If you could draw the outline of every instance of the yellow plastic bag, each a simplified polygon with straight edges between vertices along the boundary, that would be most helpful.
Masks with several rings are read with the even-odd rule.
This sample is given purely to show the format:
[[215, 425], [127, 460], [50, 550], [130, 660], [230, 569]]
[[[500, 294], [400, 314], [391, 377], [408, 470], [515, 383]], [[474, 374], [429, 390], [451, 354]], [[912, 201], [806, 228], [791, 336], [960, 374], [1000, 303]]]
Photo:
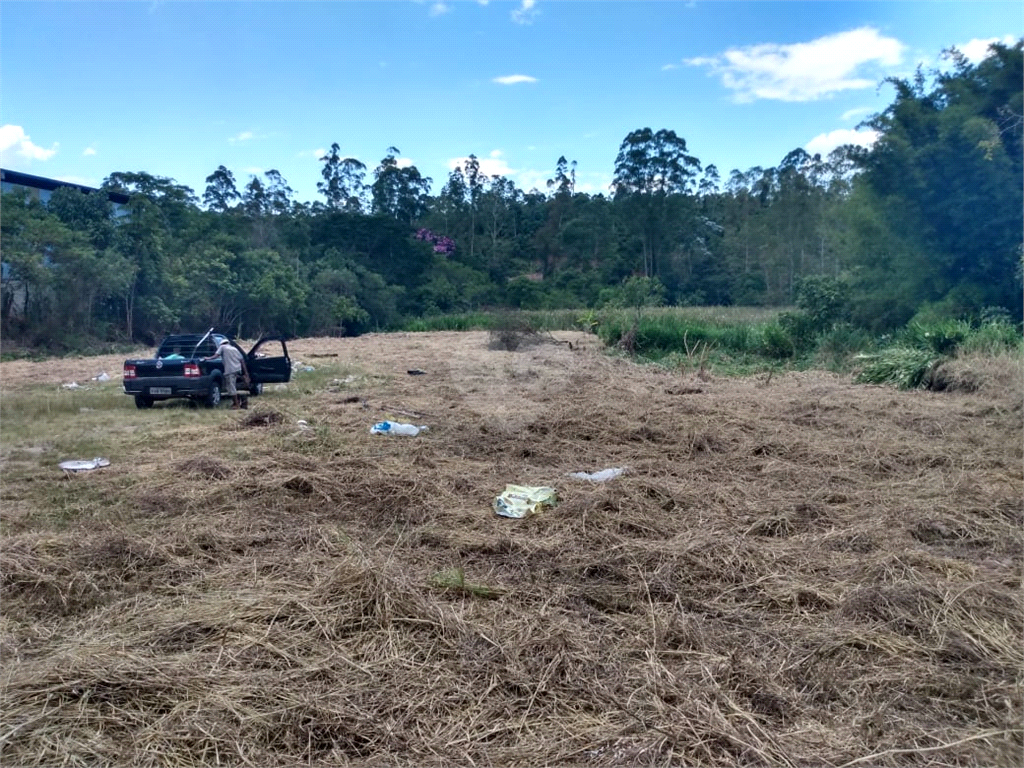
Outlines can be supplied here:
[[515, 485], [506, 485], [504, 492], [495, 498], [493, 505], [495, 513], [504, 517], [520, 519], [536, 513], [545, 508], [554, 507], [557, 503], [557, 495], [554, 488], [546, 487], [535, 487]]

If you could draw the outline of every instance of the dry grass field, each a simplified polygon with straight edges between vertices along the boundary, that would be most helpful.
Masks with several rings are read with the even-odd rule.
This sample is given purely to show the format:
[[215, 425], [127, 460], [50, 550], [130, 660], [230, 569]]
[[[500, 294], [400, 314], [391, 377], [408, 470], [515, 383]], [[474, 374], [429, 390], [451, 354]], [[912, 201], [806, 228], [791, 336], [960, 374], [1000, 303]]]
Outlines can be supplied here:
[[[209, 410], [176, 402], [139, 412], [120, 389], [120, 357], [0, 364], [2, 579], [0, 630], [0, 763], [13, 766], [558, 765], [1018, 766], [1023, 764], [1024, 602], [1022, 598], [1022, 379], [1020, 361], [963, 361], [946, 371], [947, 392], [900, 392], [818, 372], [733, 379], [685, 374], [606, 355], [595, 337], [572, 333], [513, 352], [489, 349], [487, 333], [432, 333], [296, 340], [289, 349], [305, 365], [285, 387], [271, 387], [245, 411]], [[497, 517], [491, 503], [508, 483], [556, 487], [559, 505], [522, 521]], [[431, 427], [417, 437], [371, 436], [371, 424], [388, 417]], [[59, 460], [108, 457], [108, 468], [65, 477]], [[595, 484], [567, 474], [627, 466], [617, 479]], [[111, 382], [88, 381], [105, 369]]]

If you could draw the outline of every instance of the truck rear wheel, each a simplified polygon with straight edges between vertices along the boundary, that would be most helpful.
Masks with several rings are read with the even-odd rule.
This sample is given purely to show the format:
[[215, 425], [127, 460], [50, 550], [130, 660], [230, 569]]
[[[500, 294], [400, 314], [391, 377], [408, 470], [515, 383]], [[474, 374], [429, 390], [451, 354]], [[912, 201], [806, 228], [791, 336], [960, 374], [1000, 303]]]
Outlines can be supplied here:
[[205, 401], [206, 406], [210, 408], [215, 408], [221, 403], [221, 396], [220, 381], [212, 382], [209, 392], [207, 394]]
[[136, 407], [139, 409], [147, 409], [153, 407], [154, 401], [152, 398], [142, 394], [136, 394], [134, 397]]

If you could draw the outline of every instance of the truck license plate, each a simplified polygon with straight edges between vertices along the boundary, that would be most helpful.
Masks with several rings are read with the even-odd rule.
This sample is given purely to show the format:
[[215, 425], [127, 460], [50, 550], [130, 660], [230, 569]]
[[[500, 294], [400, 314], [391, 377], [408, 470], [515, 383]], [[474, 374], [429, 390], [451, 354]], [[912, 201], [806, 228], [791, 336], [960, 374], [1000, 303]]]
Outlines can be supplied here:
[[149, 387], [149, 394], [154, 395], [169, 395], [173, 392], [170, 387]]

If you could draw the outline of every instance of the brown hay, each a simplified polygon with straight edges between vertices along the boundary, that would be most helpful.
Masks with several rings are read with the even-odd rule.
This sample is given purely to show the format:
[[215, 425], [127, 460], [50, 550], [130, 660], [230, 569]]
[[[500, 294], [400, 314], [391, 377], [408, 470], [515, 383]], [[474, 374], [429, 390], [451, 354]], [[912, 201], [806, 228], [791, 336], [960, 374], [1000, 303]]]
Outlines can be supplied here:
[[199, 480], [223, 480], [230, 476], [231, 470], [225, 463], [215, 458], [206, 456], [196, 456], [177, 463], [178, 471], [191, 476]]
[[993, 393], [1004, 393], [1007, 399], [1017, 403], [1018, 409], [1024, 401], [1024, 360], [1019, 353], [1007, 353], [999, 356], [967, 355], [945, 360], [936, 366], [930, 377], [928, 386], [932, 391], [974, 393], [983, 390]]
[[[258, 765], [1018, 765], [1022, 756], [1024, 637], [1020, 423], [1003, 392], [889, 392], [821, 374], [782, 375], [769, 384], [710, 378], [699, 397], [678, 397], [679, 375], [546, 344], [514, 356], [482, 351], [484, 334], [418, 335], [294, 342], [294, 354], [335, 353], [387, 374], [434, 357], [431, 377], [374, 378], [372, 401], [408, 413], [429, 413], [430, 431], [414, 438], [369, 436], [376, 414], [342, 404], [328, 389], [287, 402], [318, 430], [252, 429], [239, 441], [235, 425], [275, 411], [217, 415], [226, 427], [210, 442], [208, 422], [179, 440], [170, 432], [130, 445], [136, 462], [112, 461], [112, 471], [54, 486], [38, 468], [9, 471], [2, 489], [4, 504], [76, 510], [62, 518], [35, 517], [8, 532], [0, 554], [3, 764]], [[490, 502], [510, 482], [555, 486], [560, 505], [521, 522], [495, 517]], [[607, 484], [574, 480], [566, 473], [626, 466], [629, 471]], [[182, 443], [203, 448], [182, 456]]]

